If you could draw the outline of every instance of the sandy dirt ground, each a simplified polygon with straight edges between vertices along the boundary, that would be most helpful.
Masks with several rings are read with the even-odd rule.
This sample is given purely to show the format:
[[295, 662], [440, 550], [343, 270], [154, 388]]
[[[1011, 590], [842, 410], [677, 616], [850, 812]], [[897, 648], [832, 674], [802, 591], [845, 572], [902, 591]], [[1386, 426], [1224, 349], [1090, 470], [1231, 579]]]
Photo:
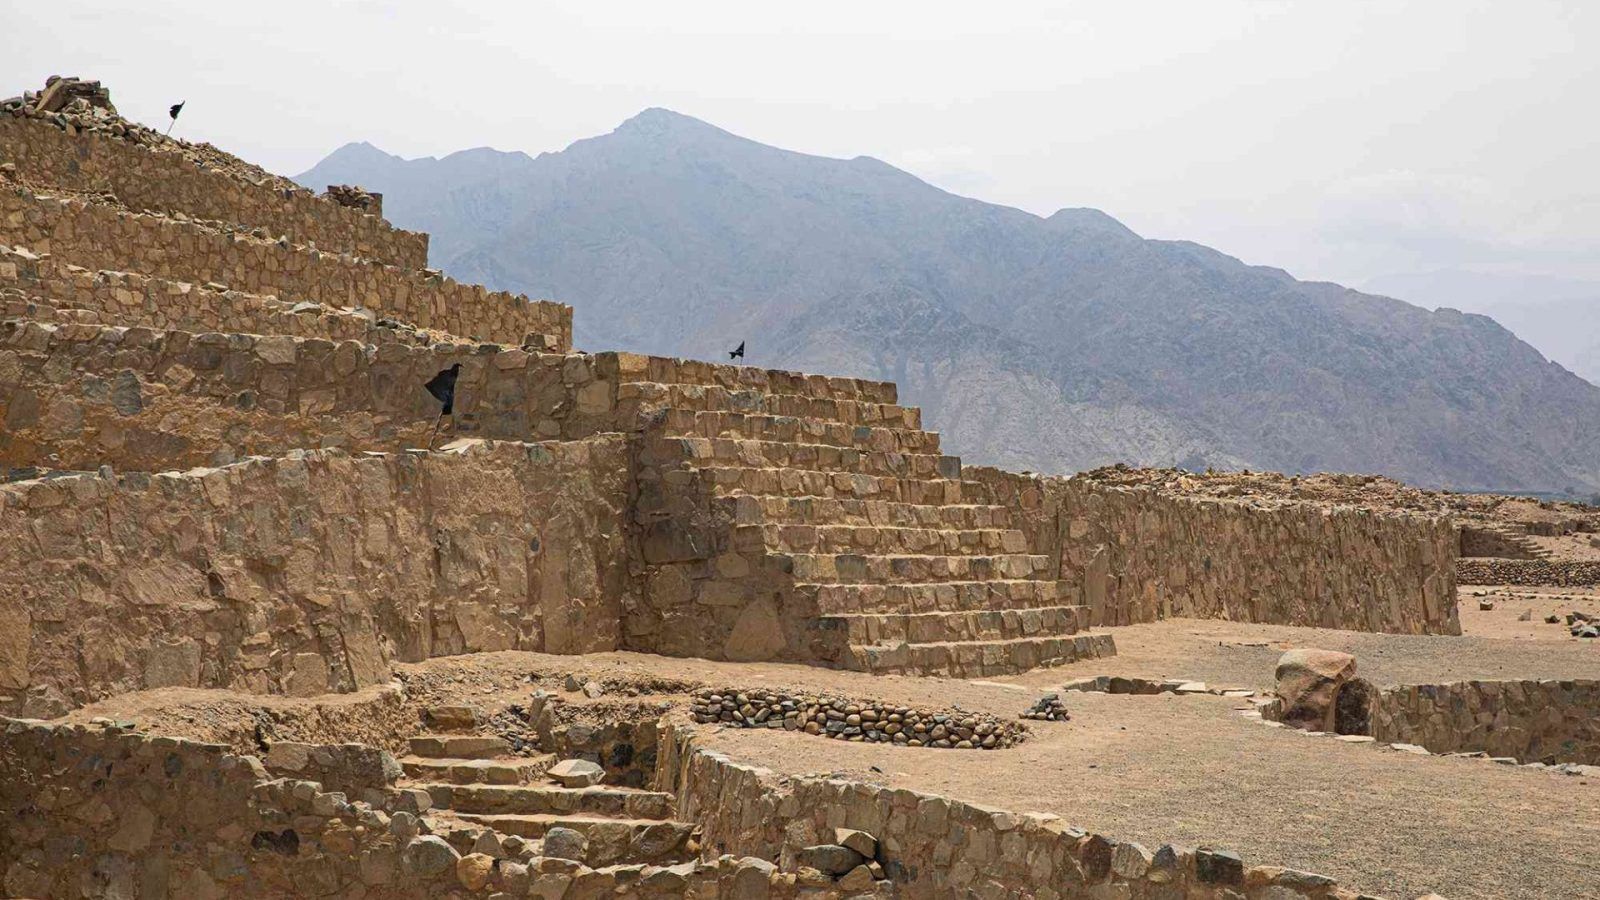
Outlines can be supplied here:
[[[1468, 759], [1417, 756], [1269, 727], [1240, 715], [1241, 702], [1214, 696], [1068, 694], [1071, 722], [1030, 723], [1031, 739], [1004, 752], [940, 751], [838, 742], [793, 733], [702, 727], [707, 745], [780, 772], [830, 774], [927, 792], [1006, 809], [1055, 813], [1081, 827], [1155, 848], [1163, 843], [1227, 847], [1253, 863], [1288, 866], [1329, 875], [1352, 887], [1399, 900], [1434, 890], [1453, 900], [1600, 897], [1600, 878], [1591, 859], [1600, 841], [1600, 781]], [[1269, 688], [1275, 659], [1289, 646], [1317, 646], [1354, 652], [1364, 675], [1381, 684], [1480, 678], [1593, 677], [1600, 671], [1600, 646], [1550, 634], [1483, 636], [1521, 628], [1514, 603], [1490, 613], [1464, 616], [1464, 638], [1397, 636], [1188, 620], [1114, 629], [1120, 656], [1005, 678], [974, 681], [867, 675], [788, 665], [715, 663], [618, 652], [569, 658], [510, 652], [441, 659], [401, 668], [413, 706], [466, 699], [491, 708], [524, 701], [535, 685], [557, 689], [567, 672], [607, 684], [607, 699], [632, 692], [681, 703], [694, 685], [780, 687], [1014, 716], [1041, 692], [1075, 676], [1105, 674], [1197, 678], [1218, 685]], [[132, 716], [150, 731], [214, 738], [220, 721], [261, 700], [218, 692], [187, 691], [119, 697], [72, 715]], [[316, 705], [317, 701], [273, 699], [276, 708]], [[561, 692], [568, 702], [586, 703], [581, 694]], [[340, 715], [324, 717], [335, 731]]]

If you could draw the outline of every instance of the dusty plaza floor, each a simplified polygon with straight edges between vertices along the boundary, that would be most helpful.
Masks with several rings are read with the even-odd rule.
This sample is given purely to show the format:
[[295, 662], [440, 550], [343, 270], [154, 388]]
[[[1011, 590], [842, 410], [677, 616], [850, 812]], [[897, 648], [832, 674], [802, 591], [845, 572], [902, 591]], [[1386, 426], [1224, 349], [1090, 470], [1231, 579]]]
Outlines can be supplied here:
[[[1164, 843], [1233, 849], [1252, 861], [1331, 875], [1352, 888], [1391, 898], [1412, 898], [1433, 890], [1451, 899], [1600, 897], [1594, 854], [1600, 843], [1600, 780], [1464, 758], [1415, 755], [1267, 726], [1240, 713], [1246, 701], [1219, 696], [1131, 695], [1067, 692], [1070, 722], [1031, 722], [1032, 737], [1016, 748], [982, 754], [831, 741], [789, 732], [704, 727], [708, 746], [784, 774], [822, 774], [930, 792], [1003, 809], [1053, 813], [1078, 826], [1155, 848]], [[1218, 685], [1270, 689], [1274, 662], [1284, 649], [1306, 645], [1356, 653], [1362, 674], [1380, 685], [1480, 678], [1592, 678], [1600, 668], [1600, 644], [1572, 639], [1560, 628], [1516, 620], [1524, 605], [1502, 599], [1493, 612], [1479, 612], [1472, 588], [1463, 588], [1463, 637], [1395, 636], [1185, 619], [1114, 629], [1118, 657], [990, 680], [876, 676], [790, 665], [719, 663], [623, 653], [568, 657], [513, 652], [438, 659], [405, 668], [402, 677], [434, 702], [453, 698], [490, 706], [526, 699], [529, 673], [575, 673], [616, 683], [656, 684], [652, 700], [685, 700], [660, 679], [738, 687], [782, 687], [1015, 715], [1039, 694], [1077, 676], [1107, 674], [1192, 678]], [[163, 691], [127, 695], [72, 713], [73, 720], [102, 715], [126, 717], [155, 732], [218, 739], [252, 705], [329, 706], [328, 728], [338, 731], [337, 707], [352, 698], [270, 699], [206, 691]], [[1548, 603], [1596, 605], [1596, 597], [1569, 595]]]

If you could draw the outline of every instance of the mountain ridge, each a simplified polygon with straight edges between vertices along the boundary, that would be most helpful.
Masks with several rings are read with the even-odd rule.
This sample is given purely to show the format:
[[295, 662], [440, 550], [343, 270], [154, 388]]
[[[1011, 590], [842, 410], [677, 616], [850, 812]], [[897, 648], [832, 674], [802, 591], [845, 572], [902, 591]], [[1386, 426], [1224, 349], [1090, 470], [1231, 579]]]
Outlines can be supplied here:
[[1040, 471], [1067, 471], [1109, 463], [1381, 472], [1432, 487], [1556, 490], [1600, 488], [1600, 390], [1552, 363], [1490, 319], [1419, 307], [1330, 283], [1298, 281], [1283, 269], [1251, 265], [1196, 242], [1146, 240], [1103, 211], [1067, 207], [1046, 217], [946, 192], [871, 156], [839, 159], [773, 148], [670, 110], [651, 107], [605, 133], [540, 156], [484, 150], [395, 163], [341, 149], [296, 179], [313, 187], [348, 181], [385, 193], [386, 214], [398, 224], [434, 233], [434, 262], [457, 277], [573, 304], [579, 345], [708, 358], [751, 336], [752, 363], [898, 380], [956, 451], [972, 460]]

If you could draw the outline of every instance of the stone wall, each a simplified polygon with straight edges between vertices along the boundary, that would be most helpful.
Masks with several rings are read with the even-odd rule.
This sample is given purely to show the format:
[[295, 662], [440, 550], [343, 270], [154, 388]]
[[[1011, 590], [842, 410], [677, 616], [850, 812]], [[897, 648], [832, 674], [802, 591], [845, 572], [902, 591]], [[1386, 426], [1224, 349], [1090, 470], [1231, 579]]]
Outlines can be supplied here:
[[1525, 531], [1514, 531], [1510, 526], [1466, 521], [1460, 524], [1460, 556], [1514, 559], [1528, 559], [1537, 558], [1537, 546], [1529, 539]]
[[[13, 897], [138, 897], [147, 900], [220, 900], [227, 898], [361, 897], [367, 900], [425, 900], [443, 897], [649, 898], [710, 897], [837, 900], [844, 894], [833, 887], [809, 885], [761, 860], [720, 857], [669, 867], [624, 865], [596, 869], [568, 860], [525, 855], [514, 861], [458, 849], [408, 812], [380, 809], [309, 780], [272, 779], [256, 757], [231, 755], [226, 747], [93, 726], [67, 726], [0, 718], [0, 844], [0, 892]], [[851, 897], [880, 896], [870, 888]]]
[[1459, 540], [1453, 525], [1443, 518], [1284, 501], [1195, 498], [1168, 495], [1149, 488], [1108, 487], [1083, 480], [1017, 475], [996, 469], [969, 467], [963, 472], [973, 495], [1010, 507], [1034, 550], [1054, 557], [1062, 584], [1091, 609], [1096, 625], [1123, 625], [1178, 616], [1395, 633], [1460, 634], [1455, 605], [1455, 563]]
[[395, 342], [416, 344], [456, 339], [447, 334], [422, 332], [390, 319], [380, 321], [371, 311], [329, 307], [307, 302], [295, 303], [271, 297], [109, 270], [93, 271], [58, 262], [52, 257], [35, 255], [23, 248], [0, 247], [0, 319], [21, 318], [44, 322], [72, 322], [185, 331], [282, 335], [377, 344]]
[[1456, 562], [1456, 580], [1462, 584], [1580, 587], [1600, 585], [1600, 562], [1576, 560], [1537, 560], [1474, 558], [1463, 558]]
[[107, 191], [132, 208], [268, 228], [274, 238], [285, 235], [295, 244], [314, 244], [325, 250], [351, 253], [410, 270], [427, 266], [428, 235], [397, 229], [376, 214], [317, 197], [309, 190], [282, 190], [209, 169], [179, 152], [168, 152], [108, 136], [72, 134], [44, 121], [0, 116], [0, 164], [13, 163], [22, 179], [82, 191]]
[[657, 788], [676, 792], [678, 813], [703, 825], [706, 850], [761, 857], [791, 866], [802, 847], [833, 842], [836, 827], [863, 831], [877, 838], [881, 864], [904, 896], [926, 898], [1035, 896], [1079, 900], [1113, 897], [1134, 900], [1237, 897], [1306, 898], [1354, 897], [1326, 877], [1269, 866], [1247, 867], [1236, 854], [1223, 850], [1165, 845], [1153, 852], [1134, 842], [1119, 842], [1075, 828], [1053, 815], [1000, 811], [924, 793], [835, 779], [781, 777], [768, 770], [735, 763], [723, 755], [697, 747], [692, 727], [665, 725]]
[[1372, 736], [1381, 742], [1417, 744], [1435, 753], [1482, 752], [1523, 762], [1600, 764], [1600, 681], [1591, 680], [1549, 681], [1474, 681], [1429, 685], [1408, 685], [1380, 690], [1372, 700]]
[[110, 204], [37, 194], [23, 187], [0, 185], [0, 243], [25, 246], [38, 253], [49, 253], [86, 268], [132, 271], [172, 280], [219, 284], [236, 290], [337, 307], [362, 307], [414, 326], [517, 347], [531, 334], [549, 336], [554, 340], [540, 349], [563, 351], [571, 347], [571, 307], [460, 283], [431, 270], [403, 269], [344, 254], [326, 252], [241, 231], [228, 231], [214, 224], [130, 211]]
[[227, 463], [248, 455], [275, 455], [307, 447], [389, 450], [426, 446], [441, 406], [424, 388], [428, 379], [459, 363], [454, 415], [446, 420], [441, 442], [453, 434], [509, 440], [575, 438], [627, 428], [633, 413], [615, 406], [616, 377], [602, 374], [604, 357], [534, 354], [487, 345], [373, 345], [279, 336], [260, 336], [0, 321], [0, 465], [92, 470], [101, 465], [148, 471]]
[[309, 451], [212, 469], [155, 475], [69, 476], [0, 486], [0, 712], [66, 699], [73, 706], [116, 692], [166, 686], [226, 687], [258, 693], [318, 694], [386, 681], [390, 661], [508, 648], [574, 654], [616, 648], [621, 606], [632, 593], [626, 517], [631, 486], [626, 442], [616, 436], [569, 443], [476, 445], [454, 452], [351, 456], [335, 451]]

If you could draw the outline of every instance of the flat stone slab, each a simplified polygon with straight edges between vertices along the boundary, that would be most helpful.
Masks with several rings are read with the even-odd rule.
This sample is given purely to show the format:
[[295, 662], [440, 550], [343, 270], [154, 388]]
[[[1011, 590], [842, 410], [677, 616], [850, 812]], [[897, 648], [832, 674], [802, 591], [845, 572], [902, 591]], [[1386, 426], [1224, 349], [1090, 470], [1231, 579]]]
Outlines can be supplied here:
[[596, 763], [579, 759], [568, 759], [557, 763], [548, 770], [547, 775], [565, 787], [580, 788], [599, 784], [604, 778], [604, 769]]

